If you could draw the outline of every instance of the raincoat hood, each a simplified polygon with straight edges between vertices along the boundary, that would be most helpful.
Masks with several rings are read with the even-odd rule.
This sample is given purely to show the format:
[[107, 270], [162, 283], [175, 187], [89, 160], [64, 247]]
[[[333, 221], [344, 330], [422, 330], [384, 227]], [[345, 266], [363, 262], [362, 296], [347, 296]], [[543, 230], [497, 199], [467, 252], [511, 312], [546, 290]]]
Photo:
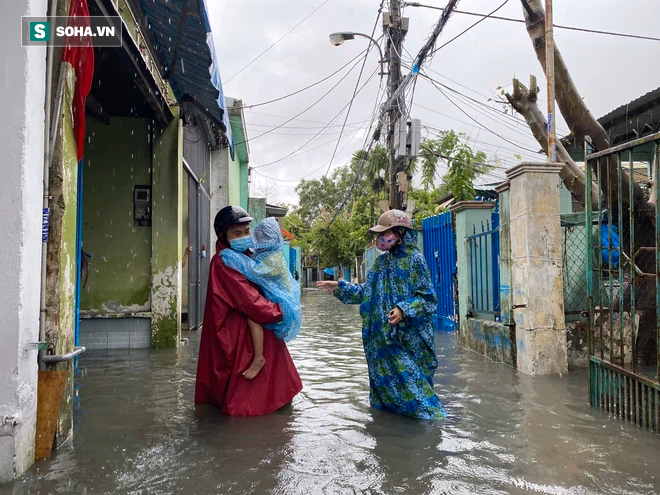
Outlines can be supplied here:
[[251, 248], [255, 251], [263, 252], [264, 251], [272, 251], [281, 250], [283, 247], [283, 239], [279, 223], [273, 218], [269, 217], [260, 222], [254, 230], [252, 238]]
[[389, 252], [393, 256], [398, 257], [409, 256], [419, 251], [418, 246], [418, 232], [414, 229], [409, 229], [405, 228], [404, 233], [401, 244], [396, 247]]

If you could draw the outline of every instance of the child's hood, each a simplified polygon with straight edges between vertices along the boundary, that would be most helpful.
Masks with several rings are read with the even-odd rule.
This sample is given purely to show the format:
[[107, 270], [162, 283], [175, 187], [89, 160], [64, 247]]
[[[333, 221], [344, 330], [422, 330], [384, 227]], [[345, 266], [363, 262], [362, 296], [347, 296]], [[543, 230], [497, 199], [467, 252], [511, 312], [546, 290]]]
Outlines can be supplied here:
[[251, 248], [255, 251], [271, 251], [281, 249], [283, 244], [283, 240], [279, 223], [273, 218], [269, 217], [260, 222], [254, 230], [252, 238]]

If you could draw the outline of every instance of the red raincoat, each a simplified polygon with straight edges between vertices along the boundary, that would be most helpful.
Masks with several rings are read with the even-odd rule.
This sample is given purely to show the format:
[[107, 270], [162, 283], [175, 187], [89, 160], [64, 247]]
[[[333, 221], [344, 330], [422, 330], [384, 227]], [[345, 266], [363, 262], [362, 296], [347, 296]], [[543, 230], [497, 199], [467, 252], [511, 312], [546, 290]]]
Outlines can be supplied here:
[[[251, 337], [247, 323], [248, 317], [257, 323], [264, 324], [279, 322], [282, 316], [280, 307], [264, 298], [254, 286], [236, 271], [224, 265], [220, 256], [216, 255], [211, 261], [207, 295], [200, 347], [196, 383], [195, 404], [208, 403], [215, 405], [227, 414], [237, 416], [253, 416], [271, 413], [286, 405], [302, 390], [302, 383], [285, 343], [268, 330], [264, 328], [264, 349], [265, 365], [255, 379], [247, 380], [241, 375], [250, 365], [254, 355]], [[217, 243], [217, 254], [226, 247], [221, 243]]]

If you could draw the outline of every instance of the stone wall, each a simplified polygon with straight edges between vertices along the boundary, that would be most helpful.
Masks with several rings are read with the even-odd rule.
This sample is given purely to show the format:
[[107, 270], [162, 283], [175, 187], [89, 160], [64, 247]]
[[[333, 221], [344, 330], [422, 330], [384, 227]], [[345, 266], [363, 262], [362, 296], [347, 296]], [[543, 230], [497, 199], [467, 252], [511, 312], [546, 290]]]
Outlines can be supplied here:
[[469, 349], [495, 362], [507, 364], [512, 367], [516, 367], [516, 347], [515, 338], [510, 327], [498, 322], [471, 318], [467, 318], [461, 326], [461, 330], [459, 336], [460, 343], [464, 348]]

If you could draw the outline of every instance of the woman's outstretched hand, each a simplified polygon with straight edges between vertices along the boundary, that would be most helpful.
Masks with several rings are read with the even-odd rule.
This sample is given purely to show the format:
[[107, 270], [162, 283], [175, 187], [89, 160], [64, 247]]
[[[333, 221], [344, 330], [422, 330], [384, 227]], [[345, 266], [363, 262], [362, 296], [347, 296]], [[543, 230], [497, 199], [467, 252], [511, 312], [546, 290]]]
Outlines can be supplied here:
[[331, 293], [338, 288], [339, 284], [337, 281], [320, 281], [316, 283], [317, 287], [317, 288], [322, 290], [327, 293]]

